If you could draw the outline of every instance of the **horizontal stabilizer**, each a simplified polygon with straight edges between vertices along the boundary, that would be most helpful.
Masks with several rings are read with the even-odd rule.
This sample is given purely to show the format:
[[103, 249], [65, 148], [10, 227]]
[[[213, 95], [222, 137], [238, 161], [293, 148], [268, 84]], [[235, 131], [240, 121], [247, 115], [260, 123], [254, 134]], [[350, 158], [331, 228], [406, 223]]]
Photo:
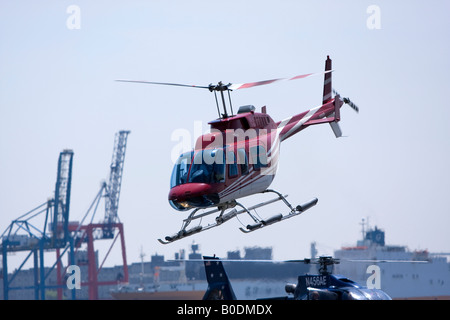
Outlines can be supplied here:
[[336, 121], [333, 122], [329, 122], [330, 125], [337, 139], [338, 138], [342, 136], [342, 132], [338, 122], [334, 122]]

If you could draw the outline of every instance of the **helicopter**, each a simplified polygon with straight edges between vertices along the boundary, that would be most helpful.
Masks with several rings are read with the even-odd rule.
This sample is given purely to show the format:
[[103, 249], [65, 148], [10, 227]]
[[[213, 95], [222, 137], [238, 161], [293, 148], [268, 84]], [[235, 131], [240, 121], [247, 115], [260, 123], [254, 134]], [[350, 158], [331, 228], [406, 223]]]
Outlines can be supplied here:
[[[283, 261], [290, 262], [310, 264], [319, 264], [319, 274], [306, 274], [298, 276], [297, 284], [285, 284], [285, 290], [288, 296], [272, 297], [268, 297], [260, 300], [392, 300], [388, 294], [380, 289], [370, 289], [365, 286], [360, 285], [347, 277], [332, 274], [330, 267], [341, 262], [337, 259], [330, 256], [322, 256], [317, 259], [291, 260]], [[204, 256], [203, 258], [208, 286], [202, 300], [237, 300], [237, 299], [223, 265], [222, 261], [233, 262], [248, 262], [252, 260], [221, 260], [215, 256]], [[264, 262], [261, 260], [254, 260], [258, 262]]]
[[[212, 127], [209, 132], [198, 137], [194, 149], [183, 153], [179, 156], [172, 170], [168, 200], [173, 209], [180, 211], [191, 211], [176, 234], [157, 240], [163, 245], [218, 226], [242, 213], [247, 213], [253, 222], [239, 229], [246, 234], [289, 218], [300, 215], [317, 204], [318, 199], [314, 198], [296, 206], [290, 204], [282, 193], [269, 188], [276, 174], [281, 142], [312, 125], [328, 123], [337, 138], [343, 136], [339, 126], [341, 105], [347, 104], [358, 113], [358, 107], [348, 98], [342, 98], [332, 87], [332, 60], [327, 56], [324, 72], [304, 74], [289, 78], [283, 78], [239, 84], [221, 83], [204, 86], [173, 83], [130, 80], [115, 80], [121, 82], [127, 82], [197, 88], [206, 89], [214, 93], [219, 118], [207, 123]], [[261, 108], [261, 112], [256, 112], [256, 108], [252, 105], [241, 106], [234, 115], [230, 93], [232, 91], [266, 85], [285, 80], [303, 79], [318, 74], [324, 74], [324, 87], [321, 105], [283, 120], [276, 122], [270, 117], [265, 106]], [[290, 209], [287, 214], [278, 214], [264, 219], [251, 213], [251, 211], [281, 200]], [[247, 208], [236, 200], [260, 193], [274, 193], [276, 197]], [[193, 221], [213, 214], [217, 214], [213, 223], [204, 226], [200, 224], [188, 229], [189, 224]], [[217, 92], [220, 93], [223, 112], [220, 111]], [[228, 96], [228, 104], [232, 113], [228, 113], [225, 92]]]

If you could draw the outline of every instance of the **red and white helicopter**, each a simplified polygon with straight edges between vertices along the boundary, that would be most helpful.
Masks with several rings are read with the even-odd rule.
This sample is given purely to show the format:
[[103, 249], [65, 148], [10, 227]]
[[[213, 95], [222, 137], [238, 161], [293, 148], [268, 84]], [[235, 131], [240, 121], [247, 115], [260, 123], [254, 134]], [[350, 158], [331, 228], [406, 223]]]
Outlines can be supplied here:
[[[311, 73], [288, 78], [284, 78], [241, 84], [224, 84], [220, 82], [216, 85], [203, 86], [131, 80], [118, 80], [116, 81], [188, 87], [208, 89], [215, 94], [219, 118], [210, 122], [211, 131], [197, 138], [194, 150], [181, 154], [175, 163], [172, 174], [168, 199], [171, 206], [178, 211], [193, 210], [183, 222], [182, 229], [172, 236], [166, 236], [164, 240], [158, 239], [161, 243], [166, 244], [220, 225], [242, 213], [247, 213], [255, 223], [239, 229], [246, 233], [254, 231], [274, 223], [296, 216], [317, 204], [319, 199], [315, 198], [301, 205], [294, 207], [286, 200], [286, 196], [272, 189], [268, 189], [274, 178], [276, 173], [281, 142], [311, 125], [329, 123], [336, 137], [342, 136], [338, 123], [340, 119], [340, 108], [345, 102], [358, 112], [357, 106], [347, 98], [341, 99], [338, 93], [332, 90], [332, 62], [328, 55], [325, 63], [323, 100], [321, 105], [276, 123], [266, 112], [266, 107], [262, 107], [261, 112], [256, 112], [254, 105], [240, 106], [237, 114], [233, 114], [230, 95], [230, 91], [270, 84], [282, 80], [293, 80], [305, 78], [318, 73]], [[280, 214], [264, 219], [254, 216], [250, 211], [280, 200], [284, 201], [290, 211], [286, 215]], [[247, 196], [267, 192], [275, 193], [277, 197], [247, 208], [236, 200]], [[188, 225], [193, 221], [215, 213], [219, 213], [213, 223], [205, 226], [200, 225], [187, 229]], [[216, 91], [220, 93], [224, 113], [220, 113]], [[228, 114], [224, 95], [227, 91], [231, 114]], [[200, 210], [215, 208], [206, 212]], [[241, 208], [237, 211], [236, 206]]]

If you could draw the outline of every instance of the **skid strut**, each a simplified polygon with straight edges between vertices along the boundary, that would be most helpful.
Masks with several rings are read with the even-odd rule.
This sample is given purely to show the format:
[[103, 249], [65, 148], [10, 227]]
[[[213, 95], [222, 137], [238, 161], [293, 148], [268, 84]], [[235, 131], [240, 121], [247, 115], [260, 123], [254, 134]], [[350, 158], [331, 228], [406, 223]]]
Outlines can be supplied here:
[[[163, 244], [167, 244], [194, 234], [205, 231], [220, 225], [242, 213], [247, 213], [255, 223], [247, 225], [246, 228], [239, 228], [242, 232], [247, 233], [255, 231], [270, 225], [298, 215], [299, 215], [317, 204], [318, 200], [317, 197], [311, 200], [294, 208], [286, 199], [287, 195], [283, 195], [275, 190], [267, 189], [261, 193], [271, 192], [277, 194], [277, 197], [272, 199], [247, 208], [238, 202], [233, 201], [217, 208], [206, 212], [197, 214], [200, 208], [194, 209], [187, 218], [183, 220], [183, 224], [181, 230], [171, 236], [166, 236], [165, 240], [159, 239], [157, 240]], [[275, 215], [267, 219], [262, 220], [252, 215], [250, 211], [276, 202], [282, 200], [291, 211], [286, 215], [280, 214]], [[215, 218], [215, 222], [206, 226], [199, 225], [188, 229], [186, 229], [193, 220], [199, 219], [218, 212], [221, 213]], [[233, 209], [230, 212], [224, 212], [229, 209]], [[241, 209], [237, 211], [236, 206], [240, 207]]]

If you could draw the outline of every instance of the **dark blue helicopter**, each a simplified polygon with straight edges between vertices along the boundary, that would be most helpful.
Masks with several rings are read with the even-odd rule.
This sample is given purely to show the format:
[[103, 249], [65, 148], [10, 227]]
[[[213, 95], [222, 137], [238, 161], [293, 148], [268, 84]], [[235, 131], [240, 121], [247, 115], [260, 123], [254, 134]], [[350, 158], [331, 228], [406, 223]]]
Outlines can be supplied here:
[[[288, 284], [284, 287], [288, 296], [264, 298], [271, 300], [391, 300], [390, 296], [380, 289], [370, 289], [355, 282], [343, 276], [334, 275], [329, 271], [329, 267], [339, 263], [339, 260], [328, 256], [324, 256], [317, 259], [291, 260], [286, 262], [294, 262], [319, 265], [319, 274], [307, 274], [298, 276], [298, 280], [297, 284]], [[206, 275], [208, 283], [208, 287], [202, 300], [237, 300], [221, 260], [216, 257], [211, 257], [203, 256]]]

